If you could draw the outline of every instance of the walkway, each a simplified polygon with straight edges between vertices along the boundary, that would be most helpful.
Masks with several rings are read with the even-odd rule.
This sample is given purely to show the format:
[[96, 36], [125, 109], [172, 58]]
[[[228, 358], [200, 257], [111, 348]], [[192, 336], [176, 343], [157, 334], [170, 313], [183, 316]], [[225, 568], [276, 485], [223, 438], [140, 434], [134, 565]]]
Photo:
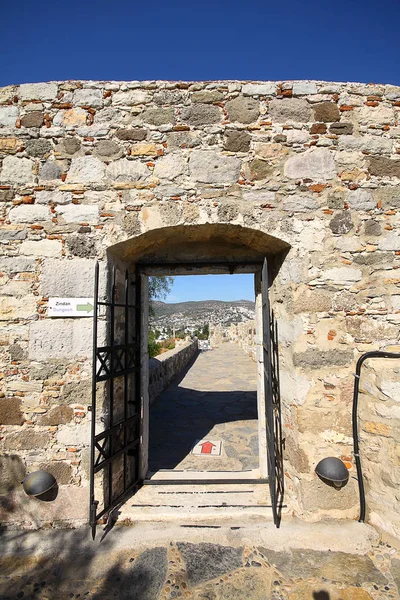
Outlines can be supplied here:
[[101, 526], [96, 541], [91, 542], [89, 529], [30, 532], [11, 531], [3, 534], [0, 549], [0, 597], [4, 600], [113, 600], [297, 600], [397, 600], [400, 583], [400, 551], [388, 543], [382, 542], [373, 528], [355, 522], [302, 523], [288, 520], [278, 531], [271, 525], [261, 521], [246, 528], [237, 523], [235, 527], [222, 527], [188, 528], [161, 524], [135, 525], [131, 527], [116, 527], [100, 542]]
[[[174, 382], [161, 394], [150, 410], [150, 428], [149, 471], [154, 472], [160, 469], [177, 470], [214, 471], [244, 471], [258, 468], [257, 396], [256, 392], [257, 382], [256, 363], [250, 358], [236, 345], [224, 342], [216, 349], [200, 353], [190, 369], [183, 373], [182, 379]], [[198, 456], [191, 453], [193, 447], [198, 440], [222, 441], [222, 449], [220, 457], [206, 454]]]

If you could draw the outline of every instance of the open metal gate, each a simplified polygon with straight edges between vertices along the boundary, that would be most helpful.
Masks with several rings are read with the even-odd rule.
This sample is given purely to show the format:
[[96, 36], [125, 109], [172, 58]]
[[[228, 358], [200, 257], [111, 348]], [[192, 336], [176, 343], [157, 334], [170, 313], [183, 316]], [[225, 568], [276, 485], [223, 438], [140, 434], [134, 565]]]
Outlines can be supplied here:
[[94, 540], [97, 521], [121, 503], [124, 498], [134, 491], [140, 482], [139, 462], [142, 406], [140, 384], [140, 277], [120, 270], [113, 267], [107, 293], [101, 294], [99, 284], [99, 263], [95, 268], [94, 313], [93, 334], [91, 459], [90, 470], [90, 524]]
[[265, 258], [262, 271], [262, 300], [263, 344], [264, 390], [265, 394], [266, 423], [268, 474], [274, 524], [279, 527], [281, 518], [284, 490], [283, 453], [279, 382], [278, 344], [277, 327], [269, 303], [269, 288], [268, 265]]

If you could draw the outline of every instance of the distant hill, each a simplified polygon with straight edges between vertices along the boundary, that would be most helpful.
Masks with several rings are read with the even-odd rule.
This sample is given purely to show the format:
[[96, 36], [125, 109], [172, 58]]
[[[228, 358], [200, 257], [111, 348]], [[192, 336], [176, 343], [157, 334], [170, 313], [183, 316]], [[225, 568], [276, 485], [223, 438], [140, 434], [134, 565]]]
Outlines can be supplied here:
[[152, 303], [154, 314], [150, 319], [151, 325], [159, 329], [165, 327], [186, 328], [195, 329], [209, 323], [219, 323], [228, 325], [232, 323], [237, 323], [249, 320], [255, 318], [255, 302], [247, 300], [229, 301], [208, 300], [204, 301], [194, 301], [174, 303], [167, 303], [160, 301], [153, 301]]

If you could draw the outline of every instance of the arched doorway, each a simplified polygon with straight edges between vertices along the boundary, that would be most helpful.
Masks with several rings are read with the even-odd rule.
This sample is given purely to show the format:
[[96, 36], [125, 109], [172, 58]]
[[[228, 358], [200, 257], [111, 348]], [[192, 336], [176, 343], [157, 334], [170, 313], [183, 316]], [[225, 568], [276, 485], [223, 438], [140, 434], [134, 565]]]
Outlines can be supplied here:
[[[259, 441], [259, 468], [251, 479], [243, 477], [242, 482], [269, 482], [274, 522], [279, 525], [278, 505], [282, 502], [283, 478], [281, 459], [278, 460], [280, 437], [279, 388], [276, 373], [277, 348], [269, 303], [268, 290], [290, 248], [288, 244], [265, 233], [236, 225], [220, 224], [199, 225], [158, 228], [108, 248], [108, 278], [106, 286], [100, 287], [97, 267], [96, 277], [94, 345], [92, 446], [91, 463], [91, 523], [94, 533], [97, 520], [122, 502], [148, 480], [149, 417], [147, 332], [148, 328], [148, 277], [156, 275], [215, 274], [254, 273], [256, 298], [257, 358], [257, 402]], [[98, 324], [106, 324], [106, 340], [100, 343], [98, 336]], [[227, 473], [224, 480], [231, 482], [235, 474]], [[197, 484], [196, 473], [191, 473], [191, 484]], [[100, 486], [95, 483], [95, 475], [99, 475]]]

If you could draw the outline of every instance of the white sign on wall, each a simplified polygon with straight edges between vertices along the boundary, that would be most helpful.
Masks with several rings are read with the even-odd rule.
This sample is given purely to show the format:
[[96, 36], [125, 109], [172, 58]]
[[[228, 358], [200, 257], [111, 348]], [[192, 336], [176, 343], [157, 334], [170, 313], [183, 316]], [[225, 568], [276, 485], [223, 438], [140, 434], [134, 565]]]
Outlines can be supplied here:
[[48, 307], [48, 316], [53, 317], [92, 317], [94, 309], [94, 298], [49, 298]]

